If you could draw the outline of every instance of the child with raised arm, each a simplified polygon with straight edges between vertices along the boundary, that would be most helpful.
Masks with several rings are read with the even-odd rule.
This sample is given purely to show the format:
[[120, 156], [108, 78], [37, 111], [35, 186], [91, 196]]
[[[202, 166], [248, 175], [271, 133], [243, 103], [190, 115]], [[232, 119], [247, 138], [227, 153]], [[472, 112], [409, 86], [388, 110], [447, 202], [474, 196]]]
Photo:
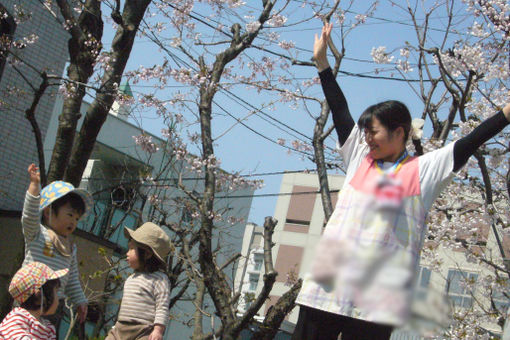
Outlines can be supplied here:
[[127, 262], [134, 271], [127, 279], [124, 285], [123, 295], [117, 321], [105, 340], [162, 340], [169, 317], [170, 289], [168, 278], [164, 271], [166, 267], [165, 259], [171, 249], [169, 236], [155, 223], [147, 222], [135, 230], [125, 228], [125, 235], [129, 239], [127, 255]]
[[[55, 271], [67, 269], [69, 273], [60, 279], [59, 298], [69, 297], [72, 304], [76, 308], [79, 322], [84, 322], [87, 314], [87, 306], [88, 302], [84, 294], [80, 281], [77, 260], [77, 248], [71, 240], [71, 235], [76, 228], [79, 220], [87, 215], [93, 206], [92, 196], [86, 190], [75, 188], [69, 183], [61, 181], [55, 181], [40, 190], [40, 174], [36, 165], [32, 164], [28, 167], [30, 182], [25, 198], [22, 216], [22, 226], [25, 242], [25, 254], [24, 265], [33, 262], [42, 262]], [[58, 324], [59, 315], [57, 315], [53, 321]]]
[[15, 307], [4, 319], [0, 325], [0, 339], [21, 340], [52, 340], [56, 339], [56, 334], [55, 327], [47, 320], [42, 317], [56, 313], [59, 302], [57, 295], [57, 290], [60, 285], [60, 279], [68, 273], [67, 268], [59, 271], [54, 271], [46, 265], [40, 262], [32, 262], [19, 269], [13, 277], [9, 286], [9, 292], [13, 298], [19, 305], [19, 307]]
[[510, 122], [510, 103], [503, 110], [483, 122], [468, 135], [439, 149], [418, 157], [409, 156], [405, 146], [411, 130], [411, 117], [406, 105], [397, 101], [387, 101], [370, 106], [362, 113], [356, 125], [350, 114], [346, 100], [334, 77], [326, 56], [332, 25], [325, 23], [320, 37], [315, 37], [314, 54], [323, 90], [331, 110], [340, 145], [340, 151], [346, 166], [346, 177], [334, 211], [327, 224], [317, 247], [310, 273], [306, 274], [296, 303], [300, 305], [300, 312], [292, 340], [335, 340], [342, 333], [342, 340], [389, 339], [393, 328], [403, 324], [407, 319], [411, 303], [411, 290], [427, 228], [425, 221], [428, 212], [440, 192], [451, 180], [455, 172], [459, 171], [478, 147], [501, 131]]

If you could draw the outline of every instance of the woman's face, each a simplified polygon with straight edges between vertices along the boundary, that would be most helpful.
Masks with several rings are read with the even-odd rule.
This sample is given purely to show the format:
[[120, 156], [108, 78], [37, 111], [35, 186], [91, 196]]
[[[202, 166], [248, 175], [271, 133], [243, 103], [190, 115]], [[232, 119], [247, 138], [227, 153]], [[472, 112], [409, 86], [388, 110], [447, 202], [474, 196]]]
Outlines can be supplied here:
[[396, 161], [401, 154], [405, 147], [403, 140], [404, 136], [404, 132], [402, 127], [399, 127], [395, 130], [390, 132], [376, 117], [373, 117], [370, 127], [365, 128], [364, 132], [365, 136], [365, 140], [370, 149], [370, 155], [373, 159], [385, 161]]

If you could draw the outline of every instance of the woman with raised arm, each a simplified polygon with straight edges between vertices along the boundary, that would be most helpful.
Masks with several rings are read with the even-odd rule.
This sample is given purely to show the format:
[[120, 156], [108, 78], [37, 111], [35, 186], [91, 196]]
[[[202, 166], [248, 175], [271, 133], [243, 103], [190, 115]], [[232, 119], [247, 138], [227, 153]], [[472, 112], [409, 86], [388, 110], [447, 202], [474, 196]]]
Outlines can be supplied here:
[[300, 306], [300, 313], [292, 340], [336, 340], [340, 333], [343, 340], [389, 339], [393, 328], [404, 323], [409, 313], [414, 276], [419, 263], [420, 253], [427, 230], [425, 223], [427, 213], [440, 192], [451, 180], [455, 172], [461, 169], [479, 146], [502, 130], [510, 122], [510, 103], [502, 110], [482, 123], [468, 135], [439, 149], [418, 157], [409, 156], [405, 146], [411, 130], [411, 116], [406, 106], [402, 102], [390, 100], [370, 106], [363, 112], [356, 125], [351, 117], [346, 100], [334, 77], [328, 62], [326, 53], [332, 25], [325, 23], [320, 37], [315, 36], [314, 55], [324, 93], [331, 110], [340, 145], [340, 151], [346, 166], [346, 177], [334, 211], [327, 224], [317, 247], [310, 272], [305, 275], [302, 288], [296, 301]]

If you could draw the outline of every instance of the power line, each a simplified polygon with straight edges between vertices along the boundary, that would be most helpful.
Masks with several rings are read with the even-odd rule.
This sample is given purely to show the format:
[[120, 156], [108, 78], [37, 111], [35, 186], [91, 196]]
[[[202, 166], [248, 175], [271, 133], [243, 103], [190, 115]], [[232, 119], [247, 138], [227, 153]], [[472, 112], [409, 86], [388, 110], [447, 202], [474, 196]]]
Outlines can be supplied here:
[[[292, 192], [276, 193], [264, 194], [242, 195], [234, 195], [228, 196], [230, 195], [222, 196], [215, 196], [215, 198], [243, 198], [264, 197], [270, 197], [289, 196], [310, 195], [314, 195], [322, 193], [319, 191], [307, 191], [305, 192]], [[336, 193], [340, 192], [340, 189], [332, 189], [334, 190], [329, 190], [328, 193]]]
[[[260, 177], [278, 175], [298, 173], [313, 174], [317, 171], [316, 170], [306, 169], [300, 170], [288, 170], [268, 172], [250, 174], [246, 174], [232, 175], [239, 177]], [[159, 178], [150, 180], [156, 182], [171, 181], [181, 180], [184, 181], [193, 181], [204, 180], [206, 177], [184, 177], [182, 178]], [[84, 176], [83, 180], [105, 180], [112, 181], [124, 179], [123, 177], [115, 178], [89, 177], [85, 178]]]
[[[215, 199], [236, 198], [273, 197], [286, 196], [312, 195], [320, 194], [321, 192], [318, 190], [314, 191], [292, 192], [275, 193], [261, 194], [239, 195], [215, 195], [214, 197]], [[153, 184], [144, 183], [140, 186], [149, 187], [168, 187], [171, 185]], [[328, 193], [336, 193], [340, 192], [340, 189], [333, 189], [328, 191]], [[202, 197], [197, 195], [200, 199]], [[177, 198], [179, 197], [174, 197]]]

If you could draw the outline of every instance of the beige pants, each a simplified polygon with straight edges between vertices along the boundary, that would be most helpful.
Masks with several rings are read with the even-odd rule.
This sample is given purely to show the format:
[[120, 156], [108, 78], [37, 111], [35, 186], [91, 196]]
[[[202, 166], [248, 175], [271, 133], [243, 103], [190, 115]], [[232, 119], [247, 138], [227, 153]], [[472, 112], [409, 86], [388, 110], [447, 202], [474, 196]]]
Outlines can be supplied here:
[[132, 322], [122, 321], [118, 321], [111, 330], [105, 340], [147, 340], [153, 329], [153, 325], [149, 325]]

